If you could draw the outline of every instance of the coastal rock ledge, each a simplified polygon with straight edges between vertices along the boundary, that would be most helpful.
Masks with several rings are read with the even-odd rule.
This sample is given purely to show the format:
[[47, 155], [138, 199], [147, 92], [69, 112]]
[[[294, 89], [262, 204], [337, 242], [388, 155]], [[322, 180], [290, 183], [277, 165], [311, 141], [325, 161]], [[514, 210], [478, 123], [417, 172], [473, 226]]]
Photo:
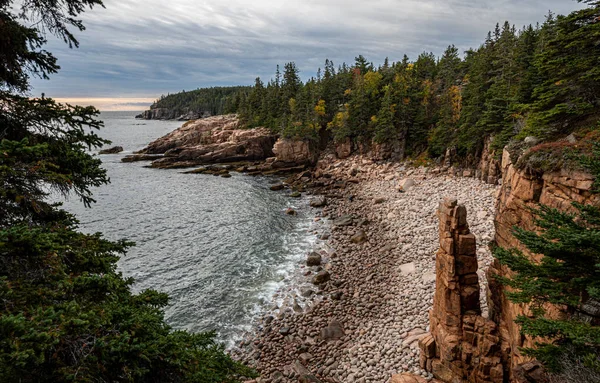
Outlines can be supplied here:
[[182, 168], [210, 164], [265, 161], [262, 165], [254, 168], [260, 170], [295, 169], [295, 167], [313, 166], [318, 161], [318, 148], [309, 141], [280, 138], [268, 129], [263, 127], [248, 129], [242, 129], [235, 114], [210, 117], [189, 121], [179, 128], [164, 136], [152, 142], [145, 148], [133, 154], [122, 158], [122, 162], [145, 161], [152, 161], [151, 166], [157, 168]]
[[[203, 164], [223, 163], [241, 161], [253, 161], [262, 160], [274, 156], [273, 147], [277, 139], [267, 128], [240, 129], [238, 118], [234, 115], [223, 115], [190, 121], [172, 132], [152, 142], [145, 148], [133, 155], [123, 158], [124, 162], [153, 159], [152, 167], [163, 168], [173, 168], [188, 167]], [[156, 155], [163, 155], [157, 159]]]

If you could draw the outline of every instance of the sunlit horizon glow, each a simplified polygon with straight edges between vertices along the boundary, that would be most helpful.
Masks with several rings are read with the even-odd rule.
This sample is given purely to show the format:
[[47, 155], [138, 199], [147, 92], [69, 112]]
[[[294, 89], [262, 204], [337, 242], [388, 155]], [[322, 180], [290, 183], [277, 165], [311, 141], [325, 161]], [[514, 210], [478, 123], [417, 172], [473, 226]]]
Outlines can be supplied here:
[[147, 110], [156, 99], [154, 98], [141, 98], [119, 97], [114, 98], [108, 97], [95, 97], [97, 98], [89, 97], [74, 97], [72, 98], [55, 98], [56, 101], [62, 103], [67, 103], [73, 105], [88, 106], [90, 105], [95, 107], [101, 111], [138, 111]]

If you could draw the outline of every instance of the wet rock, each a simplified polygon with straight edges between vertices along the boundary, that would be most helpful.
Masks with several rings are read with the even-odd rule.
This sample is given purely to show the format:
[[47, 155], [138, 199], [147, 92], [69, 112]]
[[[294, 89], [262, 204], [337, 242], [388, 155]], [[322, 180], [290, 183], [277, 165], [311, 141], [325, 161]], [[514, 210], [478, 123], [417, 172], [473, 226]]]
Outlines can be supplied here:
[[294, 216], [298, 214], [297, 213], [293, 208], [287, 208], [285, 213], [288, 215]]
[[321, 270], [313, 277], [312, 282], [313, 284], [318, 285], [325, 283], [330, 280], [330, 273], [326, 270]]
[[271, 186], [270, 185], [270, 190], [275, 191], [279, 191], [284, 189], [286, 187], [281, 183], [277, 183], [279, 184], [275, 184]]
[[116, 154], [121, 152], [124, 150], [122, 146], [115, 146], [110, 148], [101, 150], [100, 149], [99, 154]]
[[154, 161], [160, 159], [164, 157], [162, 154], [135, 154], [133, 155], [128, 155], [122, 158], [121, 159], [122, 162], [127, 162], [125, 163], [131, 162], [150, 161]]
[[384, 203], [387, 199], [384, 197], [378, 197], [374, 199], [374, 204], [380, 204]]
[[315, 252], [313, 252], [308, 255], [307, 260], [306, 262], [307, 266], [318, 266], [321, 264], [322, 260], [322, 258], [320, 254]]
[[296, 191], [296, 192], [291, 193], [290, 196], [290, 197], [294, 198], [298, 198], [301, 197], [302, 194], [301, 193]]
[[302, 297], [311, 297], [314, 293], [314, 291], [313, 290], [309, 288], [304, 288], [306, 289], [302, 289], [300, 293]]
[[288, 327], [283, 327], [279, 329], [279, 333], [284, 336], [288, 335], [290, 333], [291, 329]]
[[341, 291], [337, 291], [331, 294], [331, 299], [336, 300], [341, 300], [343, 293]]

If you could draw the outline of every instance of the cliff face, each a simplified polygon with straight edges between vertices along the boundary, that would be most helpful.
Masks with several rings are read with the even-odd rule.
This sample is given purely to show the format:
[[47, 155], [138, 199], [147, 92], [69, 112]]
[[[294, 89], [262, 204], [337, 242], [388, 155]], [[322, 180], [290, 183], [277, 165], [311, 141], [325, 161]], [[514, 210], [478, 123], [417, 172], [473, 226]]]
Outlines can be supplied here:
[[[475, 243], [470, 239], [465, 210], [454, 201], [446, 200], [437, 211], [440, 222], [440, 249], [436, 257], [436, 289], [433, 308], [430, 314], [431, 335], [421, 341], [421, 366], [445, 382], [470, 382], [474, 383], [493, 382], [546, 382], [538, 363], [522, 355], [518, 348], [535, 346], [533, 340], [521, 335], [515, 320], [518, 316], [528, 314], [526, 306], [509, 302], [504, 293], [504, 287], [496, 282], [494, 276], [510, 276], [511, 271], [494, 261], [487, 272], [489, 318], [481, 317], [477, 297], [479, 284], [477, 278], [477, 260], [474, 256]], [[599, 205], [600, 197], [591, 192], [593, 177], [583, 172], [563, 170], [556, 172], [532, 175], [516, 168], [508, 151], [504, 150], [501, 165], [502, 184], [497, 199], [495, 222], [495, 240], [500, 247], [517, 248], [535, 259], [512, 234], [512, 229], [516, 226], [529, 230], [535, 230], [534, 218], [529, 208], [542, 204], [565, 211], [573, 211], [572, 202]], [[489, 173], [490, 166], [495, 166], [491, 156], [481, 162], [489, 167], [487, 177], [481, 172], [481, 178], [492, 181], [498, 175]], [[556, 315], [560, 312], [556, 309], [549, 311], [550, 315]]]
[[[531, 257], [536, 257], [527, 251], [522, 245], [512, 234], [512, 228], [516, 226], [529, 230], [535, 230], [534, 218], [528, 208], [542, 204], [565, 211], [573, 211], [572, 202], [598, 205], [600, 201], [598, 196], [591, 193], [593, 179], [591, 175], [582, 172], [563, 170], [559, 172], [547, 173], [540, 175], [530, 175], [516, 168], [512, 162], [509, 152], [504, 150], [502, 160], [502, 176], [503, 180], [497, 201], [495, 222], [496, 230], [495, 240], [499, 246], [506, 248], [518, 248]], [[516, 366], [528, 360], [519, 351], [519, 347], [526, 347], [533, 346], [532, 340], [521, 336], [519, 328], [514, 322], [517, 316], [527, 313], [527, 308], [523, 305], [519, 305], [509, 302], [505, 297], [503, 287], [494, 282], [490, 277], [489, 296], [490, 318], [500, 325], [502, 329], [503, 341], [506, 352], [504, 359], [511, 371], [519, 370]], [[488, 271], [489, 277], [494, 274], [504, 276], [510, 275], [510, 271], [495, 261]]]

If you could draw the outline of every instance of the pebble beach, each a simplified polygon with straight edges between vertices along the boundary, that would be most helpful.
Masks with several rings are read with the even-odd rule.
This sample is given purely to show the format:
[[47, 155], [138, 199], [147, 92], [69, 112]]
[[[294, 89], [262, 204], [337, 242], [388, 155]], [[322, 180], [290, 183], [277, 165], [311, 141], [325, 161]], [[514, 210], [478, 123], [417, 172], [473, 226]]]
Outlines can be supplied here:
[[[453, 176], [434, 168], [416, 168], [397, 163], [378, 164], [370, 160], [357, 157], [351, 159], [322, 161], [315, 171], [316, 182], [312, 190], [318, 231], [319, 243], [315, 251], [307, 255], [307, 263], [297, 266], [305, 282], [303, 288], [293, 289], [288, 298], [258, 319], [251, 334], [231, 352], [233, 356], [256, 368], [262, 376], [252, 382], [388, 382], [393, 374], [411, 372], [429, 380], [433, 377], [420, 369], [418, 342], [428, 329], [428, 312], [432, 306], [435, 283], [435, 254], [439, 247], [437, 209], [439, 202], [445, 197], [455, 198], [467, 208], [470, 231], [477, 236], [479, 272], [482, 289], [486, 288], [485, 271], [493, 258], [487, 245], [492, 240], [494, 228], [493, 217], [497, 188], [473, 178]], [[483, 314], [487, 311], [482, 293]]]

